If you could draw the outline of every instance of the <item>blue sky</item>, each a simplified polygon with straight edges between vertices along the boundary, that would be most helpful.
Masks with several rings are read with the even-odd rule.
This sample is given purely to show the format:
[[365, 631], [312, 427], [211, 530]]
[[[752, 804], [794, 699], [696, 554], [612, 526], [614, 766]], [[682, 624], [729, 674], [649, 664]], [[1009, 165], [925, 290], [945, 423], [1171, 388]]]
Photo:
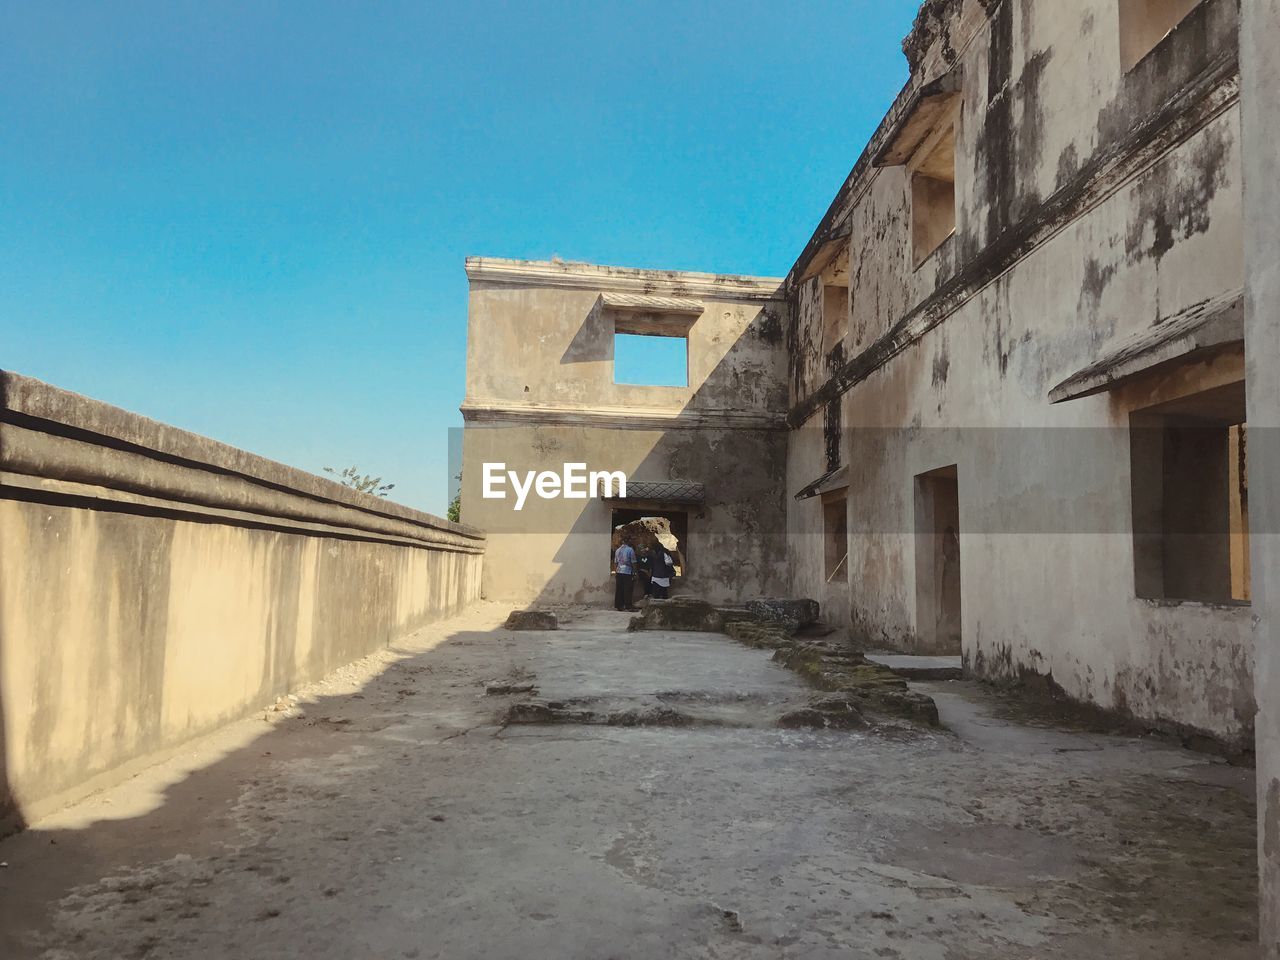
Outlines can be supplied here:
[[461, 424], [466, 328], [466, 254], [773, 275], [785, 274], [907, 74], [899, 46], [917, 7], [915, 0], [778, 3], [427, 3], [115, 2], [104, 4], [0, 2], [0, 365], [309, 470], [352, 463], [396, 483], [400, 502], [441, 513], [447, 501], [447, 429]]

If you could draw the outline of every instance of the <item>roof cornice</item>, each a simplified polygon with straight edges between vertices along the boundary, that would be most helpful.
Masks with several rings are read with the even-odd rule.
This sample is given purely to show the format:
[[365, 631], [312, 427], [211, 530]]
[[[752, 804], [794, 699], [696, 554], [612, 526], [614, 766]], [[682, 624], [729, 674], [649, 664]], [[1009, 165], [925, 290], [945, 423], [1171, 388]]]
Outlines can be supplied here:
[[[878, 162], [924, 103], [941, 95], [951, 94], [960, 89], [960, 57], [980, 31], [978, 27], [993, 14], [1000, 0], [977, 0], [973, 9], [982, 15], [971, 23], [965, 36], [956, 44], [953, 60], [943, 68], [936, 63], [927, 68], [917, 64], [878, 125], [852, 169], [836, 192], [823, 216], [790, 270], [786, 279], [788, 290], [792, 290], [801, 281], [814, 275], [809, 264], [826, 245], [844, 229], [844, 222], [881, 170]], [[925, 0], [919, 13], [932, 15], [955, 7], [953, 0]], [[923, 21], [919, 14], [912, 35], [917, 33]]]
[[484, 423], [506, 426], [542, 425], [589, 426], [644, 430], [709, 429], [787, 430], [785, 414], [769, 412], [755, 412], [726, 408], [599, 406], [588, 408], [559, 404], [514, 403], [496, 399], [468, 398], [459, 408], [468, 427]]
[[550, 287], [668, 297], [698, 298], [738, 301], [764, 301], [781, 299], [783, 278], [778, 278], [630, 268], [561, 261], [529, 261], [469, 256], [466, 260], [466, 276], [473, 283]]

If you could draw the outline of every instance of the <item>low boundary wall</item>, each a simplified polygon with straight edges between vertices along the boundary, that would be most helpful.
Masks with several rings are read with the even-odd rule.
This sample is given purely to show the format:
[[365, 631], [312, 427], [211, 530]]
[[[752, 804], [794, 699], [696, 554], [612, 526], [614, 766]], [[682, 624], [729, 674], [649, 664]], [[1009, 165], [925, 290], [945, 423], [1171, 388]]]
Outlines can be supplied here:
[[0, 833], [136, 769], [142, 761], [266, 706], [279, 696], [432, 621], [452, 615], [479, 597], [485, 536], [475, 529], [420, 512], [17, 374], [0, 371]]

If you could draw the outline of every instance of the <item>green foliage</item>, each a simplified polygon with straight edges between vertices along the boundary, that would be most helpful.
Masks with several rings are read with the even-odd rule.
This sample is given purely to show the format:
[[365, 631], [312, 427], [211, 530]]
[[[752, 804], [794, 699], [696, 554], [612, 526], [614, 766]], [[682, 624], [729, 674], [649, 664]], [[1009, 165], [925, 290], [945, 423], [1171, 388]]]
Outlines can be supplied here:
[[338, 471], [331, 467], [323, 467], [324, 471], [334, 476], [342, 484], [359, 492], [372, 494], [381, 497], [386, 497], [396, 484], [390, 483], [384, 484], [380, 476], [376, 477], [368, 474], [361, 474], [358, 468], [354, 465]]
[[461, 485], [462, 475], [460, 471], [455, 478], [459, 483], [459, 488], [458, 492], [449, 504], [447, 512], [447, 519], [453, 522], [460, 522], [461, 512]]

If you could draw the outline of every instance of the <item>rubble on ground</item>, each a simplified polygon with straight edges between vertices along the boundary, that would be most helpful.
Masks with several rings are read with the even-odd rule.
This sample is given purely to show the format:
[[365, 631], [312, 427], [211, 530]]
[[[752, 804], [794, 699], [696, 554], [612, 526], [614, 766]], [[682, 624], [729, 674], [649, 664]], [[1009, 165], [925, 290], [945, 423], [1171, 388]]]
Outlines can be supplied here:
[[275, 702], [264, 710], [263, 719], [269, 722], [287, 719], [297, 719], [305, 717], [305, 712], [299, 704], [299, 697], [293, 694], [278, 696]]
[[859, 710], [901, 717], [936, 728], [940, 723], [936, 705], [931, 697], [909, 689], [907, 681], [888, 668], [868, 661], [862, 654], [843, 645], [824, 640], [796, 640], [775, 648], [773, 660], [796, 672], [818, 689], [843, 695]]
[[810, 599], [763, 598], [750, 601], [746, 604], [746, 610], [764, 622], [782, 624], [791, 634], [799, 629], [817, 623], [819, 618], [819, 605], [817, 601]]
[[650, 705], [604, 712], [582, 709], [580, 705], [558, 701], [530, 701], [513, 704], [501, 718], [502, 725], [537, 724], [581, 724], [626, 727], [656, 726], [663, 727], [677, 727], [693, 725], [697, 722], [695, 718], [672, 708], [661, 705]]
[[558, 630], [558, 619], [556, 614], [548, 611], [532, 610], [517, 610], [510, 613], [503, 625], [506, 630]]
[[[678, 598], [666, 601], [647, 601], [627, 629], [723, 632], [749, 647], [775, 650], [773, 660], [796, 672], [817, 689], [842, 696], [850, 712], [880, 714], [903, 718], [929, 726], [940, 726], [936, 704], [929, 696], [909, 689], [907, 681], [888, 667], [867, 660], [861, 652], [830, 638], [797, 636], [797, 632], [818, 623], [819, 605], [815, 600], [754, 600], [743, 606], [718, 606], [697, 598]], [[821, 719], [803, 710], [787, 715], [787, 723], [779, 725], [836, 727], [830, 715], [816, 707]]]
[[521, 681], [489, 681], [484, 684], [486, 695], [494, 696], [536, 693], [537, 688], [533, 682]]
[[502, 725], [521, 724], [584, 723], [596, 722], [596, 715], [590, 711], [571, 709], [561, 702], [537, 701], [529, 701], [512, 704], [501, 718]]
[[808, 707], [797, 709], [784, 714], [777, 720], [777, 726], [786, 729], [802, 729], [806, 728], [846, 730], [865, 729], [870, 725], [857, 707], [847, 701], [823, 710], [818, 704], [828, 704], [830, 701], [818, 701]]
[[[694, 631], [722, 633], [729, 622], [733, 622], [732, 611], [717, 607], [702, 599], [691, 597], [680, 597], [668, 600], [647, 599], [642, 603], [639, 614], [628, 622], [628, 631], [647, 630]], [[741, 610], [741, 616], [748, 619], [751, 615]]]

